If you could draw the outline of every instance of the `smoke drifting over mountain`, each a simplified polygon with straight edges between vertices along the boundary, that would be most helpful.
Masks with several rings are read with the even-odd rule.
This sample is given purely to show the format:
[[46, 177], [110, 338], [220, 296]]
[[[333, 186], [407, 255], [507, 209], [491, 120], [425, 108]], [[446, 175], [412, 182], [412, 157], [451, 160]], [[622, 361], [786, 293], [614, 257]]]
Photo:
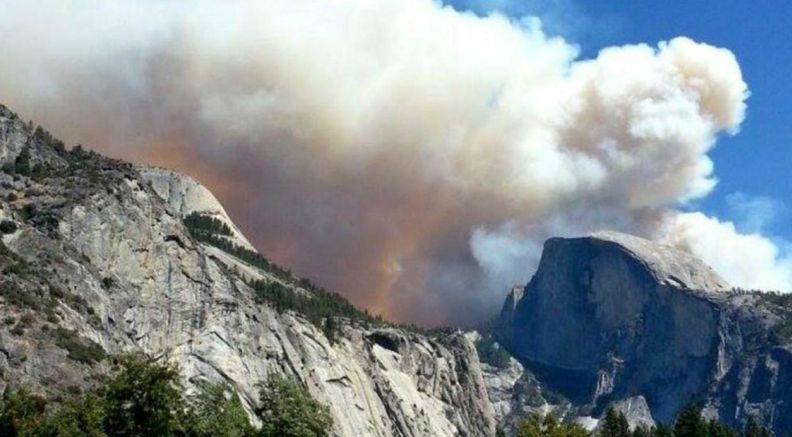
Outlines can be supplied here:
[[[696, 213], [678, 213], [673, 207], [707, 194], [716, 183], [708, 153], [719, 134], [736, 133], [744, 116], [747, 88], [732, 52], [680, 37], [660, 44], [607, 47], [593, 60], [576, 60], [576, 47], [561, 39], [545, 37], [537, 20], [512, 21], [502, 16], [477, 17], [425, 0], [321, 0], [193, 2], [122, 1], [30, 2], [19, 0], [0, 5], [0, 31], [5, 53], [0, 68], [0, 94], [5, 103], [68, 139], [119, 157], [171, 166], [190, 173], [213, 189], [254, 243], [267, 255], [350, 297], [354, 302], [395, 318], [432, 324], [469, 321], [493, 313], [508, 286], [528, 280], [537, 263], [542, 241], [550, 235], [573, 235], [606, 228], [632, 232], [686, 247], [719, 269], [734, 285], [790, 288], [792, 268], [768, 238], [738, 234], [731, 225]], [[743, 255], [758, 248], [762, 253], [748, 264]]]

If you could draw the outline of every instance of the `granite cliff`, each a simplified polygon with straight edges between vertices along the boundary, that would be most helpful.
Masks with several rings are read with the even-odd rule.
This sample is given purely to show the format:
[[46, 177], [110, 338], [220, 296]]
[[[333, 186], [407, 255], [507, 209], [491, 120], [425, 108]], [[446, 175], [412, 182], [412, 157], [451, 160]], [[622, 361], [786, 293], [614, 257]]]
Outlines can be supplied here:
[[[750, 414], [774, 429], [779, 436], [792, 431], [792, 348], [789, 333], [790, 300], [787, 296], [734, 290], [711, 269], [685, 252], [635, 237], [614, 233], [602, 233], [583, 238], [547, 240], [538, 270], [526, 287], [513, 290], [505, 302], [495, 333], [501, 344], [523, 363], [535, 386], [560, 395], [563, 401], [556, 402], [564, 414], [580, 418], [597, 418], [611, 404], [624, 411], [633, 423], [671, 422], [685, 404], [699, 403], [705, 415], [741, 428]], [[509, 408], [525, 408], [524, 401]]]
[[[283, 270], [261, 259], [212, 194], [189, 177], [164, 169], [135, 166], [77, 148], [68, 150], [47, 132], [27, 124], [5, 107], [0, 106], [0, 213], [2, 236], [0, 247], [0, 392], [10, 385], [23, 386], [49, 396], [88, 388], [108, 367], [107, 356], [137, 350], [178, 364], [187, 389], [202, 381], [221, 381], [235, 388], [249, 411], [257, 405], [257, 385], [273, 372], [297, 380], [318, 400], [330, 407], [336, 436], [494, 436], [496, 426], [473, 344], [461, 333], [430, 336], [379, 321], [334, 319], [332, 336], [320, 323], [257, 298], [253, 284], [272, 284], [311, 300], [321, 292]], [[193, 213], [219, 220], [229, 228], [227, 235], [217, 236], [236, 250], [227, 251], [193, 237], [183, 219]]]
[[[316, 399], [329, 406], [336, 436], [493, 436], [499, 426], [509, 432], [526, 413], [552, 411], [594, 429], [606, 406], [616, 406], [635, 424], [670, 422], [684, 405], [696, 401], [706, 414], [739, 428], [751, 415], [781, 434], [792, 432], [792, 297], [734, 290], [705, 264], [684, 252], [624, 234], [602, 233], [582, 238], [548, 240], [538, 270], [527, 286], [512, 289], [495, 324], [480, 332], [428, 333], [386, 322], [355, 309], [347, 302], [269, 262], [255, 250], [210, 191], [191, 178], [166, 169], [130, 165], [77, 147], [69, 149], [41, 128], [35, 128], [0, 105], [0, 392], [19, 385], [51, 398], [88, 389], [110, 368], [109, 357], [138, 350], [178, 365], [188, 391], [205, 381], [223, 382], [236, 390], [249, 413], [256, 409], [258, 384], [274, 373], [296, 380]], [[305, 302], [330, 302], [334, 312], [310, 312]], [[303, 306], [288, 306], [289, 299], [301, 300]], [[261, 295], [272, 289], [277, 299]]]

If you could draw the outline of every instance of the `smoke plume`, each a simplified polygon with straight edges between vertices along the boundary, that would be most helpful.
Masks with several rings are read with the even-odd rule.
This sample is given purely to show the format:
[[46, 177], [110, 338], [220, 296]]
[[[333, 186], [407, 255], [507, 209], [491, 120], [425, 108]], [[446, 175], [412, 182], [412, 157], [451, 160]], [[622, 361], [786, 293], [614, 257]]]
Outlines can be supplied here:
[[[190, 173], [215, 192], [254, 244], [273, 259], [348, 296], [353, 302], [397, 319], [429, 324], [473, 321], [493, 313], [509, 285], [526, 282], [536, 267], [544, 238], [554, 235], [575, 235], [605, 228], [626, 231], [674, 243], [706, 259], [737, 285], [788, 288], [792, 282], [790, 265], [771, 241], [759, 235], [740, 235], [730, 223], [674, 208], [707, 194], [716, 183], [708, 153], [720, 134], [736, 134], [744, 116], [748, 90], [732, 52], [682, 37], [654, 46], [642, 44], [606, 48], [594, 59], [579, 60], [574, 44], [544, 35], [538, 19], [514, 20], [495, 14], [485, 17], [462, 13], [429, 0], [359, 0], [105, 1], [9, 0], [0, 5], [0, 35], [4, 52], [0, 70], [1, 101], [64, 138], [134, 162], [163, 164]], [[758, 254], [749, 264], [744, 253]]]

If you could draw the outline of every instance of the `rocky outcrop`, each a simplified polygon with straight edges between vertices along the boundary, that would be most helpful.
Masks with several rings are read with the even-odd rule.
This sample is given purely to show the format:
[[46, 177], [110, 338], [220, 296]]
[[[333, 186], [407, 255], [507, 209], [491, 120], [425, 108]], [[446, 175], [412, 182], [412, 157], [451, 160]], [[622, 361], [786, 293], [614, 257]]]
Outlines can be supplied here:
[[[256, 408], [258, 384], [275, 372], [300, 381], [314, 397], [330, 407], [336, 436], [486, 436], [495, 434], [495, 421], [473, 345], [461, 334], [429, 337], [401, 328], [337, 320], [339, 327], [331, 342], [322, 330], [299, 314], [256, 302], [248, 280], [278, 281], [296, 293], [311, 294], [297, 279], [276, 275], [192, 238], [181, 219], [191, 212], [205, 213], [227, 223], [233, 231], [231, 241], [250, 250], [251, 246], [209, 191], [189, 178], [163, 169], [139, 168], [80, 150], [67, 151], [46, 133], [36, 132], [0, 105], [0, 188], [0, 218], [14, 224], [15, 229], [1, 236], [0, 265], [5, 273], [0, 279], [0, 364], [2, 388], [18, 383], [47, 394], [89, 387], [94, 376], [107, 370], [105, 355], [140, 350], [178, 364], [188, 389], [201, 380], [223, 381], [237, 390], [249, 410]], [[29, 166], [20, 160], [20, 153], [32, 156]]]
[[670, 422], [684, 405], [695, 402], [705, 405], [704, 413], [734, 426], [742, 426], [750, 413], [782, 434], [792, 430], [792, 386], [788, 382], [792, 372], [789, 338], [779, 334], [788, 319], [789, 303], [783, 297], [733, 291], [713, 270], [685, 252], [635, 237], [613, 233], [602, 233], [583, 238], [547, 240], [538, 270], [522, 293], [513, 293], [504, 307], [496, 333], [498, 340], [536, 376], [539, 382], [569, 399], [581, 411], [589, 410], [596, 418], [610, 404], [626, 412], [632, 423]]
[[[792, 297], [733, 291], [713, 270], [684, 252], [626, 235], [606, 233], [575, 239], [549, 239], [538, 270], [528, 285], [511, 290], [494, 331], [498, 341], [516, 358], [502, 368], [480, 363], [472, 339], [460, 333], [429, 336], [390, 324], [334, 317], [332, 335], [314, 319], [292, 311], [279, 311], [256, 297], [252, 280], [275, 284], [309, 300], [320, 296], [315, 288], [279, 269], [249, 260], [254, 249], [209, 190], [187, 177], [162, 168], [136, 167], [77, 148], [70, 151], [44, 131], [31, 127], [0, 105], [0, 391], [17, 384], [51, 396], [83, 390], [109, 369], [108, 356], [129, 351], [142, 351], [178, 364], [187, 389], [204, 380], [221, 381], [236, 389], [249, 412], [257, 408], [257, 385], [273, 373], [296, 379], [331, 410], [337, 436], [494, 436], [497, 423], [508, 431], [527, 413], [552, 411], [593, 428], [607, 405], [623, 411], [633, 425], [670, 421], [684, 404], [699, 402], [707, 415], [739, 427], [751, 414], [781, 434], [792, 432]], [[221, 244], [206, 245], [185, 227], [184, 218], [192, 212], [217, 219], [230, 229]]]
[[223, 207], [213, 194], [205, 187], [193, 179], [174, 171], [159, 167], [139, 167], [138, 171], [160, 198], [183, 217], [195, 213], [215, 218], [228, 225], [232, 233], [231, 239], [233, 243], [251, 250], [256, 250], [236, 226], [228, 215]]

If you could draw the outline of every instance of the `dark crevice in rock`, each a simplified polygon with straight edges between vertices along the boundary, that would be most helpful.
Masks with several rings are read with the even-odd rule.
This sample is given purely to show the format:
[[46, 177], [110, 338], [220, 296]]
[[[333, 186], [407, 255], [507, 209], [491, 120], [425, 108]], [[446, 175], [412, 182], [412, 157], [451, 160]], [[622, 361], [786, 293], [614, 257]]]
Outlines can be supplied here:
[[183, 249], [185, 248], [185, 244], [184, 243], [180, 237], [176, 235], [167, 235], [163, 238], [165, 242], [175, 242], [179, 247]]
[[404, 343], [405, 339], [394, 332], [380, 330], [370, 333], [367, 337], [370, 341], [386, 349], [399, 354], [401, 348]]

